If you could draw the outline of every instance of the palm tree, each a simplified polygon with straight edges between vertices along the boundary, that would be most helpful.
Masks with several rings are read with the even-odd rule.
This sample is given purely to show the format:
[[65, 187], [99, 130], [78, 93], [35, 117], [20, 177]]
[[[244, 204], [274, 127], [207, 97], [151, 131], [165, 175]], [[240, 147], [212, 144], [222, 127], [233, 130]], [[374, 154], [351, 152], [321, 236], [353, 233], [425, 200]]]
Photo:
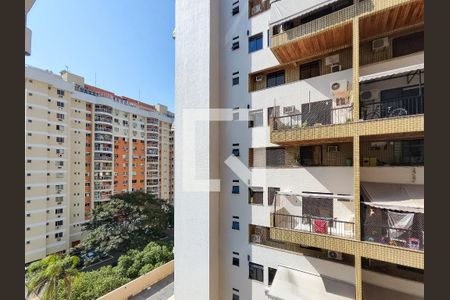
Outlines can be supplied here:
[[50, 255], [30, 265], [26, 274], [27, 290], [27, 296], [30, 296], [31, 294], [42, 295], [42, 300], [58, 300], [58, 290], [62, 282], [64, 291], [70, 298], [72, 279], [76, 276], [77, 272], [76, 267], [79, 261], [79, 257], [73, 256]]

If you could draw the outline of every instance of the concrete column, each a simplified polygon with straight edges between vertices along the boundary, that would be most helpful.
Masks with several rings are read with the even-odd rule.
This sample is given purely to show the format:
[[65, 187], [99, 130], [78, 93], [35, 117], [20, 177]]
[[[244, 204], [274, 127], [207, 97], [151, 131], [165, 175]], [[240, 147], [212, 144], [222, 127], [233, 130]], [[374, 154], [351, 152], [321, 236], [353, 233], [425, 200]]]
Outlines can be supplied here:
[[353, 119], [355, 122], [359, 120], [359, 43], [360, 45], [359, 38], [359, 17], [353, 18], [353, 40], [352, 45], [353, 63], [352, 68], [353, 66], [353, 80], [352, 84], [353, 96], [353, 103], [354, 107], [353, 114]]

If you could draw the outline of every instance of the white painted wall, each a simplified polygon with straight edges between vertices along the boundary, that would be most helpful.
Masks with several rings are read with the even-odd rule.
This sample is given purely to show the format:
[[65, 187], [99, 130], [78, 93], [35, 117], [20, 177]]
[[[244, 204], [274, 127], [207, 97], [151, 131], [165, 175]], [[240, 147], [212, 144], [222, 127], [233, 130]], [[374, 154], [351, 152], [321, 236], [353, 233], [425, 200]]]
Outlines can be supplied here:
[[388, 183], [409, 184], [424, 184], [424, 166], [414, 167], [404, 166], [406, 167], [361, 167], [361, 181], [374, 182]]
[[175, 158], [175, 215], [175, 288], [174, 292], [177, 299], [198, 299], [202, 300], [219, 298], [218, 292], [218, 225], [217, 194], [213, 194], [208, 191], [200, 192], [192, 192], [183, 190], [183, 153], [189, 143], [195, 144], [197, 156], [203, 158], [196, 163], [199, 178], [206, 179], [218, 169], [210, 163], [218, 160], [210, 146], [211, 142], [210, 135], [215, 130], [213, 125], [204, 122], [195, 132], [184, 130], [183, 122], [184, 118], [183, 109], [192, 108], [208, 108], [216, 106], [219, 99], [214, 81], [217, 81], [217, 51], [213, 48], [218, 47], [218, 21], [217, 0], [177, 0], [175, 21], [176, 25], [175, 55], [176, 81], [175, 93], [176, 105]]

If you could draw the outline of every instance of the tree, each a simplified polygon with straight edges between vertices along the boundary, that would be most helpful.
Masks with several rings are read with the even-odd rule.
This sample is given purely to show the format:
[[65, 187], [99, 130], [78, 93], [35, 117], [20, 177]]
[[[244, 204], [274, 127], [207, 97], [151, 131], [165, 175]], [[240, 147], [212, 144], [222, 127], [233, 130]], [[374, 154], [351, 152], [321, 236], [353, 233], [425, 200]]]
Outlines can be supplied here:
[[40, 295], [42, 300], [49, 300], [58, 299], [58, 290], [62, 288], [70, 297], [73, 278], [76, 276], [77, 272], [76, 267], [79, 261], [79, 257], [71, 256], [50, 255], [30, 265], [26, 274], [27, 290], [29, 296], [33, 293]]
[[[110, 266], [106, 266], [94, 271], [84, 272], [80, 272], [78, 276], [75, 279], [73, 283], [71, 296], [65, 299], [82, 300], [89, 300], [96, 299], [125, 284], [129, 282], [130, 279], [119, 274], [116, 269]], [[60, 294], [64, 296], [64, 291], [60, 290]]]
[[149, 241], [160, 239], [166, 235], [167, 229], [173, 226], [173, 206], [163, 200], [157, 198], [153, 195], [142, 192], [133, 192], [115, 195], [111, 197], [111, 201], [96, 206], [93, 211], [91, 221], [85, 225], [85, 229], [89, 232], [79, 246], [84, 253], [93, 252], [100, 256], [107, 256], [112, 254], [125, 252], [129, 249], [142, 249]]
[[119, 258], [117, 268], [119, 273], [123, 276], [133, 279], [143, 275], [160, 266], [172, 260], [173, 259], [172, 244], [159, 244], [155, 242], [150, 242], [142, 251], [136, 250], [131, 250], [126, 253]]

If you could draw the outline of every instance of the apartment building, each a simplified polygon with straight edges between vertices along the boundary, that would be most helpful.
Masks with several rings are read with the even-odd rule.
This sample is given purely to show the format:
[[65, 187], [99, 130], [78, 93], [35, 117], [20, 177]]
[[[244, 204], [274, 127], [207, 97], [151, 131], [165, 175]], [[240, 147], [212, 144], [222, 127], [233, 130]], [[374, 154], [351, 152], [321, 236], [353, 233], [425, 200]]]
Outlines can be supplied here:
[[31, 9], [34, 4], [35, 0], [25, 0], [25, 55], [27, 56], [31, 55], [31, 43], [32, 33], [31, 29], [26, 26], [27, 16], [27, 15]]
[[[196, 1], [178, 0], [176, 4], [176, 111], [177, 115], [175, 181], [175, 296], [183, 299], [423, 299], [424, 295], [424, 39], [424, 0], [289, 0], [267, 1], [262, 0]], [[233, 118], [217, 120], [217, 111], [209, 111], [212, 121], [189, 125], [193, 109], [219, 109], [231, 111]], [[210, 189], [196, 189], [186, 185], [186, 175], [191, 157], [195, 157], [195, 180], [210, 180]], [[243, 170], [227, 162], [237, 160], [249, 170], [249, 180], [242, 176]], [[194, 149], [195, 155], [186, 156], [187, 149]]]
[[78, 243], [83, 236], [82, 225], [89, 220], [93, 207], [111, 199], [111, 195], [127, 191], [147, 191], [169, 201], [170, 189], [169, 178], [171, 162], [169, 146], [170, 134], [169, 128], [175, 117], [164, 105], [151, 105], [126, 97], [118, 96], [113, 93], [85, 83], [83, 77], [64, 71], [57, 75], [49, 71], [27, 66], [25, 70], [25, 138], [26, 149], [25, 170], [25, 263], [31, 262], [44, 257], [51, 253], [63, 252]]

